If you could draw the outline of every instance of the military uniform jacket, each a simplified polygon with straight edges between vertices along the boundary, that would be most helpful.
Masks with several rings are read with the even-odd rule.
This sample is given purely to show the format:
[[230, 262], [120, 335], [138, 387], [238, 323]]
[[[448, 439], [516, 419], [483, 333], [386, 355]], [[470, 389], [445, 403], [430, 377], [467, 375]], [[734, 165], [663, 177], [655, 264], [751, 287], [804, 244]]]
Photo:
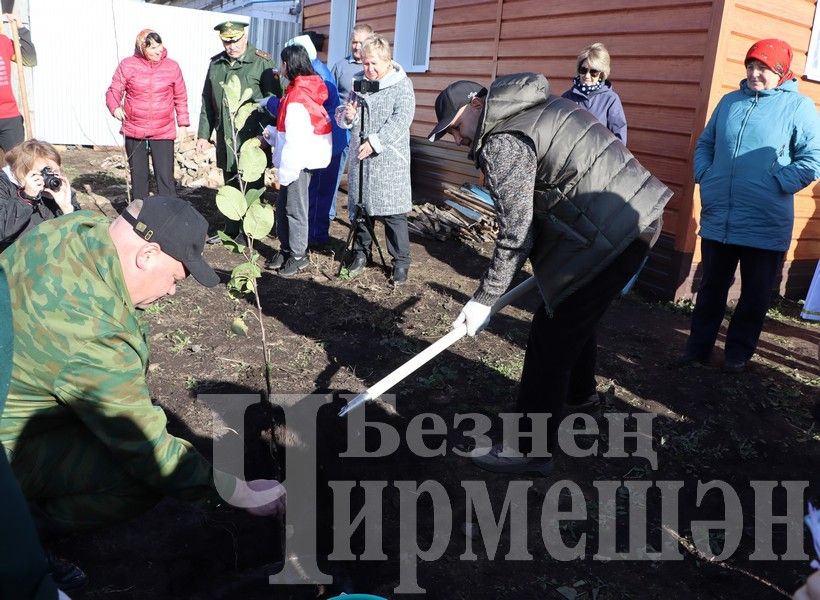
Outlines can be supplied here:
[[[217, 166], [227, 173], [235, 173], [236, 169], [230, 123], [229, 111], [223, 102], [224, 92], [222, 85], [233, 74], [238, 77], [243, 89], [249, 88], [252, 92], [248, 102], [272, 95], [279, 88], [273, 74], [273, 64], [269, 54], [256, 49], [253, 45], [248, 44], [246, 51], [241, 57], [232, 62], [226, 53], [222, 52], [211, 58], [203, 89], [201, 110], [197, 137], [210, 140], [211, 133], [216, 130]], [[261, 135], [265, 125], [273, 123], [271, 118], [255, 110], [247, 120], [244, 126], [238, 133], [238, 146], [254, 136]]]
[[[13, 463], [15, 447], [22, 447], [27, 437], [57, 435], [66, 428], [84, 427], [104, 445], [131, 476], [163, 494], [189, 499], [212, 498], [212, 467], [188, 442], [168, 434], [166, 416], [160, 407], [152, 405], [145, 378], [148, 361], [147, 331], [129, 297], [116, 249], [108, 231], [109, 219], [83, 210], [43, 223], [0, 254], [0, 270], [5, 270], [9, 284], [14, 332], [14, 350], [11, 380], [5, 409], [0, 419], [0, 439]], [[128, 423], [129, 435], [118, 429], [118, 423]]]

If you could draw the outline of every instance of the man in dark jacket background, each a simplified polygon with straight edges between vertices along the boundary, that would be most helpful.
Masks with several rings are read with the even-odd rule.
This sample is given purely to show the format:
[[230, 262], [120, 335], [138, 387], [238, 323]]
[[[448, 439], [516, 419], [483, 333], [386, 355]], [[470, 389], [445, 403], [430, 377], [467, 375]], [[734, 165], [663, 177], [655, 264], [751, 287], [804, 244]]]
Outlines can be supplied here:
[[472, 299], [466, 304], [453, 325], [465, 323], [471, 337], [488, 324], [491, 307], [507, 289], [527, 257], [531, 262], [543, 303], [536, 312], [531, 326], [518, 398], [519, 413], [551, 413], [546, 432], [536, 432], [536, 438], [547, 434], [547, 454], [523, 456], [527, 449], [496, 445], [491, 449], [478, 449], [472, 460], [483, 468], [499, 472], [549, 474], [558, 430], [567, 403], [572, 413], [592, 409], [597, 402], [595, 375], [597, 325], [609, 304], [636, 272], [661, 231], [663, 208], [673, 193], [639, 164], [629, 151], [595, 117], [569, 100], [549, 95], [549, 83], [541, 74], [523, 73], [497, 78], [488, 89], [472, 81], [457, 81], [446, 88], [436, 99], [437, 124], [428, 138], [433, 142], [450, 133], [458, 144], [470, 147], [469, 156], [482, 171], [496, 207], [499, 231], [491, 263]]

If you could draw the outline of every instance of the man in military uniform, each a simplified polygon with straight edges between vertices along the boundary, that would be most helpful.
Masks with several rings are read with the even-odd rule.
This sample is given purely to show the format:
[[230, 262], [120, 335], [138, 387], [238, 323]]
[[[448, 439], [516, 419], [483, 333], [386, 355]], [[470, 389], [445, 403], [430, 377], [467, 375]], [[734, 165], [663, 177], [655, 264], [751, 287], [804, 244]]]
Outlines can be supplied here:
[[0, 420], [0, 439], [24, 494], [37, 511], [42, 531], [70, 532], [92, 529], [136, 516], [152, 507], [161, 497], [170, 496], [193, 501], [216, 502], [220, 497], [255, 514], [277, 514], [282, 508], [283, 487], [273, 480], [246, 482], [216, 470], [187, 441], [169, 434], [164, 410], [152, 404], [145, 378], [148, 362], [147, 332], [138, 310], [176, 291], [176, 285], [190, 274], [205, 287], [219, 284], [219, 277], [202, 257], [208, 222], [188, 202], [177, 198], [158, 196], [134, 202], [112, 223], [104, 216], [83, 210], [42, 224], [0, 254], [0, 268], [8, 277], [14, 333], [13, 362], [7, 402]]
[[[244, 126], [237, 134], [237, 147], [233, 149], [233, 140], [228, 109], [224, 102], [224, 91], [221, 84], [226, 82], [231, 75], [237, 75], [243, 89], [251, 89], [249, 102], [273, 95], [281, 95], [281, 86], [273, 70], [274, 66], [270, 54], [256, 48], [248, 42], [245, 30], [246, 23], [227, 21], [215, 26], [225, 49], [211, 58], [203, 90], [196, 148], [199, 153], [208, 149], [212, 132], [216, 131], [216, 154], [217, 166], [222, 170], [226, 184], [239, 188], [239, 183], [235, 154], [246, 140], [261, 134], [265, 125], [273, 123], [267, 113], [254, 111], [248, 118]], [[226, 233], [233, 235], [239, 232], [238, 223], [231, 222], [226, 225]], [[262, 188], [263, 177], [249, 184], [250, 188]]]

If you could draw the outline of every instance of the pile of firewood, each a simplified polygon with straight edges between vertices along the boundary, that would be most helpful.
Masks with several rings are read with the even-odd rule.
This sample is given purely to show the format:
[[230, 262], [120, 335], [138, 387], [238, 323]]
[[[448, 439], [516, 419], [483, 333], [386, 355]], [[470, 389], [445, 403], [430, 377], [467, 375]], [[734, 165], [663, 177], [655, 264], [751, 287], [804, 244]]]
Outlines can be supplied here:
[[495, 240], [498, 229], [494, 207], [491, 198], [484, 188], [466, 184], [460, 188], [448, 185], [445, 186], [444, 193], [448, 199], [442, 204], [427, 203], [415, 205], [409, 216], [408, 227], [417, 234], [442, 240], [452, 237], [478, 242], [487, 242]]
[[175, 143], [175, 156], [174, 177], [183, 187], [202, 187], [217, 188], [224, 184], [221, 170], [216, 167], [216, 151], [213, 145], [203, 153], [196, 152], [196, 140], [191, 136]]
[[[204, 153], [196, 152], [196, 141], [192, 136], [175, 142], [174, 165], [174, 178], [182, 187], [189, 188], [207, 187], [214, 189], [221, 187], [224, 183], [222, 172], [216, 165], [216, 153], [215, 146], [210, 146]], [[102, 161], [102, 167], [109, 169], [127, 169], [128, 165], [125, 155], [121, 154], [111, 155]], [[276, 168], [268, 168], [265, 173], [265, 185], [272, 188], [277, 180]]]

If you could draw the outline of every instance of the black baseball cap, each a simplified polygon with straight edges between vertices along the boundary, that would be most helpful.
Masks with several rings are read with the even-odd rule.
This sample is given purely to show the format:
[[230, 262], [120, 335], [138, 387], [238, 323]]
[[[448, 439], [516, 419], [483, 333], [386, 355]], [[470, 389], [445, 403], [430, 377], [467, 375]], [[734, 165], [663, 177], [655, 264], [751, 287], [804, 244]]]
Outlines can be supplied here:
[[206, 263], [202, 257], [208, 226], [206, 219], [187, 201], [176, 197], [164, 196], [153, 196], [143, 200], [143, 204], [138, 216], [134, 217], [126, 210], [120, 214], [132, 226], [135, 233], [145, 240], [159, 244], [162, 251], [182, 263], [190, 274], [201, 284], [207, 287], [212, 287], [219, 283], [220, 279], [217, 273]]
[[460, 80], [452, 83], [439, 94], [435, 103], [435, 109], [438, 122], [434, 128], [428, 136], [429, 141], [436, 141], [442, 137], [445, 131], [455, 119], [459, 110], [470, 103], [473, 97], [477, 96], [481, 97], [486, 94], [486, 89], [481, 84], [466, 80]]

